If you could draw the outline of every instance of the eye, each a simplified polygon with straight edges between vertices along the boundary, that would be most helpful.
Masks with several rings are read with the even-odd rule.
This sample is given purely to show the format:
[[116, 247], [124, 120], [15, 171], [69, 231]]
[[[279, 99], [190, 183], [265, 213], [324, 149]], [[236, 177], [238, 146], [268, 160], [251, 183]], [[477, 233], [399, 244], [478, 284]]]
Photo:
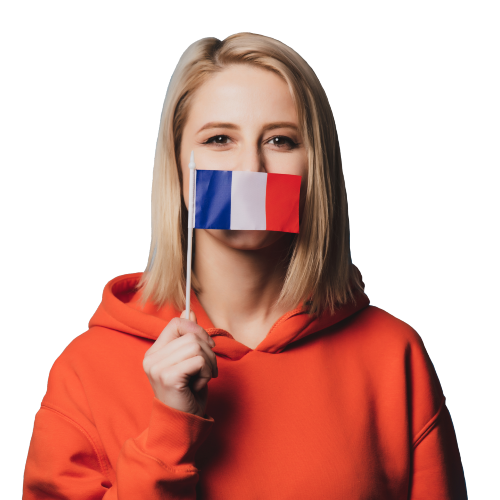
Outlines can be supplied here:
[[224, 145], [229, 143], [230, 142], [230, 138], [228, 136], [224, 135], [217, 135], [210, 138], [206, 141], [205, 140], [204, 144], [211, 144]]
[[299, 145], [296, 143], [290, 138], [286, 136], [276, 136], [267, 141], [267, 143], [277, 147], [281, 149], [286, 149], [290, 150], [295, 148]]

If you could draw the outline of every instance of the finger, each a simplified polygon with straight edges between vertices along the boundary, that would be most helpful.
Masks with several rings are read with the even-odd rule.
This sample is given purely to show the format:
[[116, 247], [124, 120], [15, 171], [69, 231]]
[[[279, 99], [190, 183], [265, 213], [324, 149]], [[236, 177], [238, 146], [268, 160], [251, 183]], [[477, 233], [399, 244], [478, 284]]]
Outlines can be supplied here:
[[[189, 319], [194, 322], [197, 323], [197, 319], [195, 314], [194, 311], [191, 310]], [[183, 310], [181, 314], [180, 318], [186, 319], [186, 310]]]
[[[147, 373], [154, 369], [157, 373], [158, 369], [158, 364], [160, 363], [164, 366], [168, 366], [168, 363], [173, 364], [170, 360], [173, 352], [185, 345], [193, 344], [199, 344], [198, 351], [200, 347], [206, 354], [211, 363], [213, 376], [218, 377], [217, 357], [213, 351], [211, 346], [201, 339], [194, 333], [188, 333], [175, 339], [154, 351], [150, 350], [144, 357], [143, 362], [144, 369]], [[197, 348], [196, 345], [193, 349], [193, 355]], [[167, 363], [163, 363], [165, 359]], [[212, 343], [215, 347], [215, 342]]]
[[173, 318], [160, 334], [158, 338], [146, 353], [147, 356], [155, 352], [159, 349], [173, 340], [187, 333], [193, 333], [201, 339], [211, 345], [216, 345], [203, 328], [195, 323], [189, 320], [181, 318]]
[[213, 376], [217, 378], [218, 374], [217, 359], [215, 354], [207, 343], [192, 335], [193, 334], [187, 334], [174, 340], [149, 356], [146, 361], [148, 367], [154, 367], [155, 371], [161, 370], [169, 366], [172, 366], [188, 358], [198, 355], [203, 355], [211, 367]]

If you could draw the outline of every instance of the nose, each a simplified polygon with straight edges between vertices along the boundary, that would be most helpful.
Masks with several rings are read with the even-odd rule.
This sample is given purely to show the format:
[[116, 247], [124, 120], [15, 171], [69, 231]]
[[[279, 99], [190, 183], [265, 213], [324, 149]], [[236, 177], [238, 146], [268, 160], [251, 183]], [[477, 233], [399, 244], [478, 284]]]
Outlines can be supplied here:
[[250, 146], [250, 145], [246, 147], [241, 149], [235, 166], [235, 170], [243, 171], [258, 172], [266, 172], [265, 166], [264, 157], [258, 147], [254, 145]]

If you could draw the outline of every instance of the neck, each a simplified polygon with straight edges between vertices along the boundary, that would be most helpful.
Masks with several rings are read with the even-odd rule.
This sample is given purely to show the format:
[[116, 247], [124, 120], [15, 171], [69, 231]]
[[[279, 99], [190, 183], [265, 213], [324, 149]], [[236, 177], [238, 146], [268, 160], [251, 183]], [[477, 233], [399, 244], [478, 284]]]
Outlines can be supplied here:
[[257, 250], [242, 250], [231, 248], [206, 231], [195, 230], [196, 246], [193, 270], [200, 286], [198, 299], [215, 327], [228, 331], [237, 340], [252, 348], [257, 346], [266, 335], [274, 322], [288, 311], [284, 308], [275, 306], [283, 285], [287, 264], [285, 258], [291, 240], [285, 236], [266, 248]]

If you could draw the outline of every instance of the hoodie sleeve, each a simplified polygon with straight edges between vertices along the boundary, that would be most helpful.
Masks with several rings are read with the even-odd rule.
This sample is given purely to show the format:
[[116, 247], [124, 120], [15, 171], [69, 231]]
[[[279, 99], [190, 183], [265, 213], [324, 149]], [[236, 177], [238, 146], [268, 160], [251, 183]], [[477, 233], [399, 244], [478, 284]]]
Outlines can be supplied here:
[[27, 500], [44, 498], [48, 499], [89, 500], [105, 499], [136, 500], [140, 498], [157, 499], [195, 499], [199, 475], [194, 463], [195, 453], [210, 431], [213, 421], [211, 417], [204, 418], [171, 408], [154, 398], [149, 427], [138, 436], [125, 442], [118, 458], [116, 471], [112, 470], [94, 435], [76, 421], [56, 409], [43, 405], [36, 417], [24, 475], [23, 498]]
[[412, 427], [415, 431], [413, 441], [409, 500], [460, 500], [467, 499], [466, 484], [454, 427], [449, 413], [438, 377], [421, 339], [416, 333], [408, 351], [407, 368], [411, 398], [409, 403], [412, 409]]
[[413, 473], [410, 500], [446, 499], [453, 500], [466, 500], [467, 496], [465, 480], [457, 441], [451, 417], [443, 399], [441, 406], [437, 413], [420, 433], [413, 446]]

